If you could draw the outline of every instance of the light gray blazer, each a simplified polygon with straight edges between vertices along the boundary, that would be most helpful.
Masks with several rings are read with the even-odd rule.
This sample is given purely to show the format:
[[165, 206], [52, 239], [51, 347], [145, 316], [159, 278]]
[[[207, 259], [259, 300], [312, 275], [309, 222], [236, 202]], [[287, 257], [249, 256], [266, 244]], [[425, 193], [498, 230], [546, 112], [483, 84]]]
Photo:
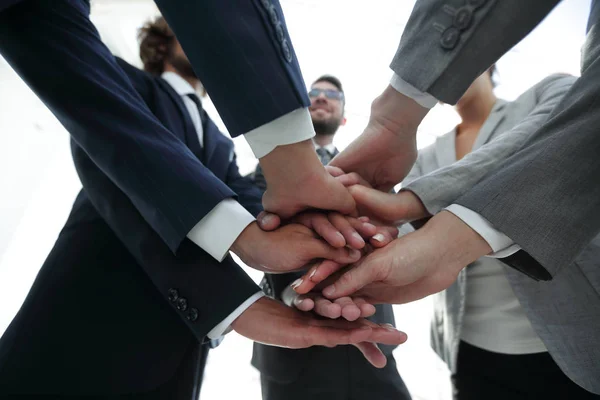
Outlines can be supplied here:
[[[529, 137], [529, 143], [511, 158], [455, 202], [479, 213], [525, 250], [506, 263], [536, 279], [549, 280], [571, 265], [584, 248], [600, 231], [600, 136], [598, 132], [600, 115], [600, 0], [593, 0], [588, 26], [589, 30], [582, 54], [581, 76], [543, 125]], [[531, 30], [557, 4], [557, 0], [418, 0], [402, 36], [401, 42], [391, 67], [401, 78], [419, 90], [430, 93], [440, 100], [452, 104], [458, 100], [472, 81]]]
[[[545, 79], [526, 92], [513, 102], [497, 101], [488, 119], [482, 127], [474, 144], [473, 152], [456, 163], [454, 131], [439, 137], [434, 144], [420, 151], [417, 161], [405, 181], [404, 189], [412, 191], [419, 196], [430, 213], [434, 214], [451, 204], [465, 192], [496, 169], [509, 157], [518, 151], [537, 128], [543, 124], [552, 110], [560, 101], [576, 79], [565, 75], [554, 75]], [[574, 381], [592, 392], [600, 393], [600, 237], [596, 237], [579, 256], [571, 267], [565, 268], [550, 282], [537, 282], [507, 266], [505, 270], [512, 287], [534, 328], [561, 369]], [[466, 270], [462, 270], [454, 284], [436, 298], [436, 302], [442, 302], [444, 306], [437, 309], [432, 322], [432, 346], [453, 372], [456, 367], [456, 359], [463, 311], [466, 280]]]

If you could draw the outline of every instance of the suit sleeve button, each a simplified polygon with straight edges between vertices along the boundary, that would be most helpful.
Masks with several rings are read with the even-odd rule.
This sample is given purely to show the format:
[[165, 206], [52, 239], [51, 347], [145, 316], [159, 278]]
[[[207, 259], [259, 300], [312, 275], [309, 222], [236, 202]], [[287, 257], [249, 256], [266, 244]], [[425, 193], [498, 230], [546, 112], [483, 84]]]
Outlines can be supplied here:
[[458, 29], [463, 30], [467, 29], [470, 25], [472, 21], [472, 11], [466, 7], [461, 7], [456, 13], [454, 17], [453, 25]]
[[195, 308], [190, 308], [190, 309], [187, 315], [186, 314], [186, 319], [191, 322], [193, 322], [197, 321], [199, 314], [197, 309]]
[[441, 37], [440, 42], [441, 46], [447, 50], [451, 50], [455, 48], [459, 40], [460, 36], [460, 31], [454, 27], [450, 27], [444, 31]]
[[172, 302], [174, 302], [178, 300], [179, 298], [179, 293], [177, 289], [172, 288], [168, 290], [168, 299]]
[[181, 311], [186, 311], [188, 307], [187, 300], [187, 299], [182, 297], [178, 299], [176, 305], [177, 309]]

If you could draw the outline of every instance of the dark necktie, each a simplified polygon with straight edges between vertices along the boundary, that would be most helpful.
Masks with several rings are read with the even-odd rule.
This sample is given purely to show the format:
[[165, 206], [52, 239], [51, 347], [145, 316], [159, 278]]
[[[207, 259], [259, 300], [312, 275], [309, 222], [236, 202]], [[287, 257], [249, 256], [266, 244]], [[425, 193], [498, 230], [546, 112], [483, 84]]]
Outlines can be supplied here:
[[316, 151], [322, 164], [326, 165], [331, 161], [333, 157], [329, 151], [322, 147], [316, 149]]

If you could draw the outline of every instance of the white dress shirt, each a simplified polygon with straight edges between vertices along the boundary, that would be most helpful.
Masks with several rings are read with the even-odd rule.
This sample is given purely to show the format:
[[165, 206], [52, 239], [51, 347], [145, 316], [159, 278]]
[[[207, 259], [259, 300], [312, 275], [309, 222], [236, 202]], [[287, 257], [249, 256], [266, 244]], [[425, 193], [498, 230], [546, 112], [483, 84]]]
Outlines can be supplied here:
[[[230, 198], [222, 201], [198, 222], [187, 235], [189, 239], [204, 250], [219, 262], [223, 261], [229, 250], [237, 238], [246, 227], [255, 220], [253, 216], [235, 200]], [[315, 134], [308, 108], [299, 108], [275, 120], [250, 131], [244, 135], [257, 158], [265, 156], [278, 146], [295, 143], [312, 138]], [[181, 96], [196, 130], [201, 145], [203, 145], [203, 130], [199, 111], [195, 103], [187, 95], [196, 93], [193, 87], [180, 76], [172, 72], [165, 72], [160, 76]], [[209, 332], [207, 336], [211, 339], [215, 339], [227, 333], [232, 322], [256, 301], [264, 295], [260, 290], [244, 302], [226, 318]]]
[[[495, 229], [492, 224], [479, 214], [463, 206], [457, 204], [453, 204], [445, 209], [454, 214], [464, 222], [472, 229], [484, 238], [493, 250], [488, 256], [496, 258], [502, 258], [510, 255], [520, 250], [520, 247], [509, 238], [501, 232]], [[389, 84], [399, 92], [406, 96], [411, 98], [425, 108], [431, 108], [436, 105], [438, 101], [432, 95], [422, 92], [403, 80], [396, 74], [394, 74]]]

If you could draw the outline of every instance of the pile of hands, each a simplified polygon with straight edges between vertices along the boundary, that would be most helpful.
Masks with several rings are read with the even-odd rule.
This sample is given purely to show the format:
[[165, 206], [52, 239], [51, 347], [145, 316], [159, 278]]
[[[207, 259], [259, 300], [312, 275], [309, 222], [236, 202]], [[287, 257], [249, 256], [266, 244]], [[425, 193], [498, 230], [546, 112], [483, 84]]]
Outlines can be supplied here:
[[[376, 344], [398, 345], [407, 341], [407, 335], [390, 325], [378, 325], [366, 319], [375, 313], [375, 304], [384, 303], [397, 304], [409, 302], [443, 290], [453, 282], [470, 257], [476, 258], [469, 245], [462, 246], [456, 239], [448, 246], [448, 236], [469, 239], [468, 227], [448, 212], [439, 213], [418, 230], [398, 238], [398, 224], [430, 217], [418, 197], [408, 190], [390, 194], [391, 189], [407, 175], [416, 159], [416, 128], [426, 113], [425, 109], [389, 87], [373, 104], [369, 123], [362, 135], [340, 154], [325, 168], [320, 164], [310, 140], [277, 148], [260, 160], [267, 183], [267, 189], [263, 198], [264, 212], [242, 232], [231, 249], [248, 266], [270, 274], [304, 271], [303, 277], [294, 282], [283, 294], [286, 304], [265, 297], [256, 302], [233, 322], [232, 327], [240, 334], [258, 342], [289, 348], [303, 348], [315, 345], [332, 346], [348, 344], [356, 346], [375, 367], [384, 367], [387, 360]], [[455, 251], [456, 247], [466, 249], [463, 253]]]

